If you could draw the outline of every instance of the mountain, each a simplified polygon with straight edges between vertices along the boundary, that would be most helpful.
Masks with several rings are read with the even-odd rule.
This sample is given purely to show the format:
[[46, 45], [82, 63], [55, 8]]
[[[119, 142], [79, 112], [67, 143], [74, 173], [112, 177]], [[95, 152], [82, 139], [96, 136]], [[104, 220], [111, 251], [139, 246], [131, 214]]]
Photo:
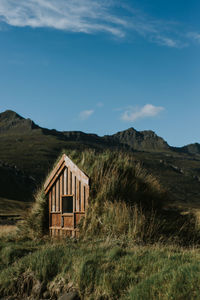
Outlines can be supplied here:
[[195, 144], [190, 144], [186, 146], [182, 147], [182, 150], [188, 153], [193, 154], [200, 154], [200, 144], [198, 143], [193, 143]]
[[[152, 131], [138, 131], [132, 128], [114, 134], [101, 137], [95, 134], [89, 134], [79, 131], [59, 131], [43, 128], [35, 124], [32, 120], [24, 118], [11, 110], [0, 113], [0, 161], [12, 168], [21, 170], [24, 175], [15, 174], [19, 179], [20, 184], [16, 186], [15, 190], [18, 190], [20, 186], [24, 188], [24, 195], [27, 195], [26, 186], [29, 186], [32, 192], [36, 186], [39, 186], [51, 169], [53, 164], [63, 149], [77, 149], [81, 151], [90, 148], [100, 151], [106, 149], [113, 149], [123, 151], [131, 151], [135, 157], [149, 172], [158, 177], [163, 186], [165, 186], [175, 201], [183, 201], [187, 203], [193, 202], [199, 205], [200, 201], [200, 145], [196, 144], [185, 146], [181, 148], [170, 147], [165, 140], [158, 136]], [[10, 187], [9, 178], [12, 172], [8, 173], [3, 166], [0, 170], [0, 197], [4, 186]], [[23, 184], [24, 176], [34, 179], [32, 184]], [[13, 200], [21, 198], [16, 196]], [[7, 178], [6, 182], [2, 178]], [[10, 174], [5, 176], [2, 174]]]
[[21, 134], [27, 132], [29, 132], [34, 129], [39, 129], [39, 125], [38, 127], [33, 121], [29, 119], [25, 119], [16, 113], [16, 112], [9, 110], [6, 111], [0, 114], [0, 134], [6, 134], [6, 135], [10, 134], [14, 134], [18, 133]]
[[129, 128], [128, 130], [122, 131], [110, 136], [105, 136], [104, 138], [109, 140], [110, 139], [117, 141], [122, 144], [125, 144], [131, 147], [132, 149], [140, 151], [157, 151], [170, 150], [170, 148], [168, 144], [160, 137], [155, 134], [155, 132], [151, 131], [138, 131], [133, 128]]
[[[63, 149], [81, 149], [79, 150], [90, 148], [98, 149], [111, 148], [111, 147], [116, 148], [119, 146], [117, 142], [107, 142], [100, 137], [94, 134], [88, 134], [78, 131], [69, 131], [61, 132], [54, 130], [43, 128], [35, 124], [32, 120], [24, 118], [15, 112], [8, 110], [0, 114], [0, 160], [5, 163], [11, 166], [15, 166], [29, 176], [32, 176], [35, 180], [36, 184], [40, 184], [40, 183], [51, 169], [53, 163], [57, 158]], [[0, 180], [0, 197], [1, 193], [2, 180]]]

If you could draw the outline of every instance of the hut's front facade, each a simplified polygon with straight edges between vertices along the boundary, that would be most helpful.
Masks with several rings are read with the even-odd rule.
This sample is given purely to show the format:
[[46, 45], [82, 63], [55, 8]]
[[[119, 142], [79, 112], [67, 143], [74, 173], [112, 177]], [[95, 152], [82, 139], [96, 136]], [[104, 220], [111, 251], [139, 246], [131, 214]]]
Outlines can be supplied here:
[[89, 190], [89, 177], [75, 165], [69, 157], [64, 154], [58, 163], [49, 176], [44, 185], [45, 193], [48, 197], [49, 203], [49, 225], [50, 235], [62, 235], [77, 236], [78, 232], [77, 226], [81, 219], [85, 214], [86, 208], [88, 204]]

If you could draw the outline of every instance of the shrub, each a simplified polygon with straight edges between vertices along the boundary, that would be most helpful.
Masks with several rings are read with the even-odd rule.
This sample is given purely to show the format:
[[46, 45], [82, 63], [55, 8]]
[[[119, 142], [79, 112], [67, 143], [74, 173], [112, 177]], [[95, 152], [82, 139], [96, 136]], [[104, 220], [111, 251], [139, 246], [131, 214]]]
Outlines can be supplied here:
[[48, 227], [49, 223], [48, 218], [49, 217], [48, 212], [48, 202], [44, 192], [44, 188], [42, 188], [38, 190], [34, 196], [35, 201], [31, 209], [25, 215], [24, 220], [18, 224], [18, 226], [19, 232], [21, 236], [27, 236], [32, 238], [33, 239], [40, 237], [41, 237], [45, 234], [48, 233]]

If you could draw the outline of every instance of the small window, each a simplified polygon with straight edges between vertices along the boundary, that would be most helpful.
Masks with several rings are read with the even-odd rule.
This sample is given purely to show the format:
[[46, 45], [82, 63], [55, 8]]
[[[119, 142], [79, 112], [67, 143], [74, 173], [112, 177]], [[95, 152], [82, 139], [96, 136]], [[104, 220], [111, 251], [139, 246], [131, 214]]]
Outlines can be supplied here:
[[73, 196], [63, 196], [62, 199], [62, 213], [73, 213]]

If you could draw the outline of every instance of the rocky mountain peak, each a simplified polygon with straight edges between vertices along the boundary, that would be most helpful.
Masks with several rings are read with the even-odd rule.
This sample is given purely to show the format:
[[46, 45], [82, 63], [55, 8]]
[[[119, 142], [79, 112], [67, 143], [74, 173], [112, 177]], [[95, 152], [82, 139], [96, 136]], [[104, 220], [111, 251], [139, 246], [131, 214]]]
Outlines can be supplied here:
[[188, 153], [193, 154], [200, 154], [200, 144], [198, 143], [192, 143], [194, 144], [190, 144], [183, 147], [182, 150]]
[[147, 151], [151, 150], [160, 151], [169, 149], [169, 145], [160, 137], [156, 135], [156, 133], [150, 130], [146, 131], [138, 131], [131, 127], [131, 128], [128, 129], [117, 133], [109, 137], [115, 138], [114, 139], [119, 141], [121, 144], [125, 144], [136, 150], [143, 151]]
[[11, 110], [7, 110], [1, 113], [0, 114], [0, 122], [3, 120], [7, 121], [10, 120], [20, 119], [20, 120], [24, 119], [24, 118], [15, 112]]
[[7, 110], [1, 113], [0, 114], [0, 133], [3, 134], [19, 134], [24, 133], [31, 130], [41, 128], [35, 124], [32, 120], [24, 118], [15, 112], [11, 110]]

